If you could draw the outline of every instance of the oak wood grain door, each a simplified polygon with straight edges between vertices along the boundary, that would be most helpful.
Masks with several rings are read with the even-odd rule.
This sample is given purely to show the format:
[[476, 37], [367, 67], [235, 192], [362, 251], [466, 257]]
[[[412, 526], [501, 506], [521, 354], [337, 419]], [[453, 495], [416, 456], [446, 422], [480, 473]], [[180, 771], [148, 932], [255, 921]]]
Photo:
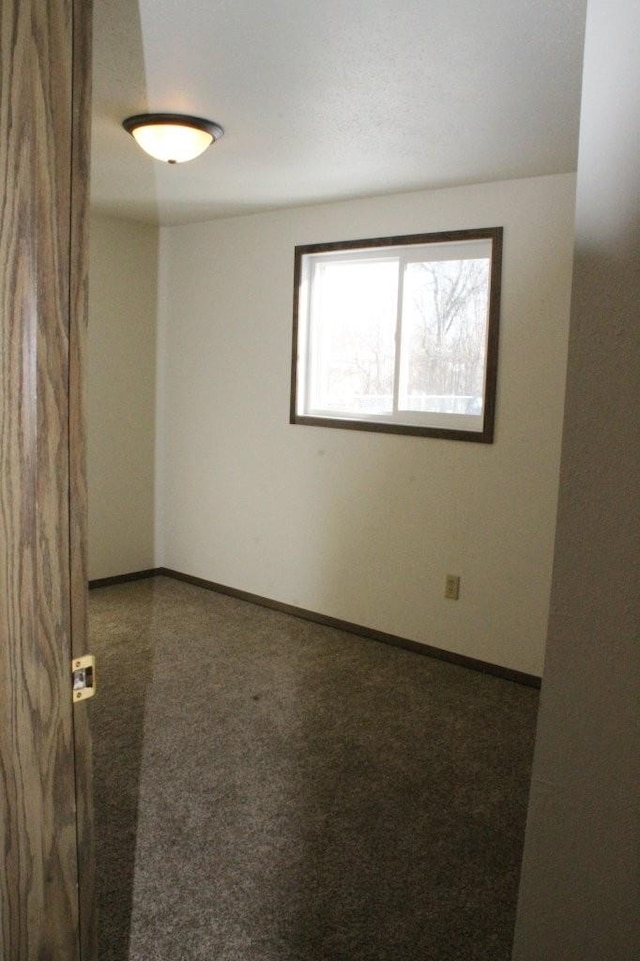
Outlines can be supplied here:
[[88, 115], [90, 64], [90, 0], [0, 0], [0, 472], [0, 961], [92, 961], [95, 954], [90, 788], [90, 745], [86, 704], [71, 704], [71, 657], [85, 651], [86, 629], [85, 490], [82, 382], [84, 329], [86, 320], [86, 209], [88, 185]]

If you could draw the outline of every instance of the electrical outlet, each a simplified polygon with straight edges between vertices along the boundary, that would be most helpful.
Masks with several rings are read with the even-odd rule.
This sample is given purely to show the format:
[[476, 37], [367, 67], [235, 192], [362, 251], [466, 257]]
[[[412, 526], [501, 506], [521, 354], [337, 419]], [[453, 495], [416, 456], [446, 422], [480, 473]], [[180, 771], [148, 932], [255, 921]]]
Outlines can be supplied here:
[[459, 599], [460, 589], [460, 576], [448, 574], [445, 580], [445, 590], [444, 595], [446, 599], [457, 600]]

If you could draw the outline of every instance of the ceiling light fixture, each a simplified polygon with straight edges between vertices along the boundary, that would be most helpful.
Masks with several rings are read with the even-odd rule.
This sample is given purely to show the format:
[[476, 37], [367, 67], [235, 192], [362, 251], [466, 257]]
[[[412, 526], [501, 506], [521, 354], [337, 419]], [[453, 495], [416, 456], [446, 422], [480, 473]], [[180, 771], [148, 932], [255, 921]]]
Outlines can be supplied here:
[[124, 120], [122, 125], [126, 131], [132, 135], [143, 150], [156, 159], [172, 164], [188, 161], [198, 156], [223, 135], [223, 130], [217, 123], [197, 117], [165, 113], [133, 115]]

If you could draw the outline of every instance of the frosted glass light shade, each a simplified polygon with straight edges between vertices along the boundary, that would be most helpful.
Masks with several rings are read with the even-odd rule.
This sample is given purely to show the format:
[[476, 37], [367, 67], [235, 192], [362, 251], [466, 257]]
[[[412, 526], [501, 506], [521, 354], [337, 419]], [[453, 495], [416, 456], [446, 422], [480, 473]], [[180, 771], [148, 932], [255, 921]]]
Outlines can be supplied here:
[[132, 135], [143, 150], [154, 158], [172, 164], [184, 162], [195, 158], [205, 151], [209, 145], [222, 136], [223, 130], [217, 123], [200, 118], [171, 114], [149, 114], [130, 117], [123, 121], [123, 128]]

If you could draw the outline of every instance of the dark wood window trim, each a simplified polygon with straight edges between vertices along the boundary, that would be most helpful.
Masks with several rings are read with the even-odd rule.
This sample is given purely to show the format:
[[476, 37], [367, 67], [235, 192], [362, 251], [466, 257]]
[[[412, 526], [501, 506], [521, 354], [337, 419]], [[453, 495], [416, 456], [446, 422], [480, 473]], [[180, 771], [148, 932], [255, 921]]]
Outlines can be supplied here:
[[[502, 265], [503, 227], [494, 227], [344, 241], [295, 246], [294, 259], [294, 289], [290, 411], [290, 424], [422, 436], [490, 444], [494, 441]], [[307, 363], [302, 355], [301, 304], [300, 290], [303, 278], [303, 259], [307, 255], [399, 247], [414, 247], [488, 239], [491, 243], [491, 257], [483, 413], [482, 430], [471, 430], [458, 427], [428, 426], [412, 423], [401, 423], [375, 419], [353, 419], [348, 416], [327, 416], [311, 414], [305, 410], [300, 398], [301, 386], [300, 368]]]

